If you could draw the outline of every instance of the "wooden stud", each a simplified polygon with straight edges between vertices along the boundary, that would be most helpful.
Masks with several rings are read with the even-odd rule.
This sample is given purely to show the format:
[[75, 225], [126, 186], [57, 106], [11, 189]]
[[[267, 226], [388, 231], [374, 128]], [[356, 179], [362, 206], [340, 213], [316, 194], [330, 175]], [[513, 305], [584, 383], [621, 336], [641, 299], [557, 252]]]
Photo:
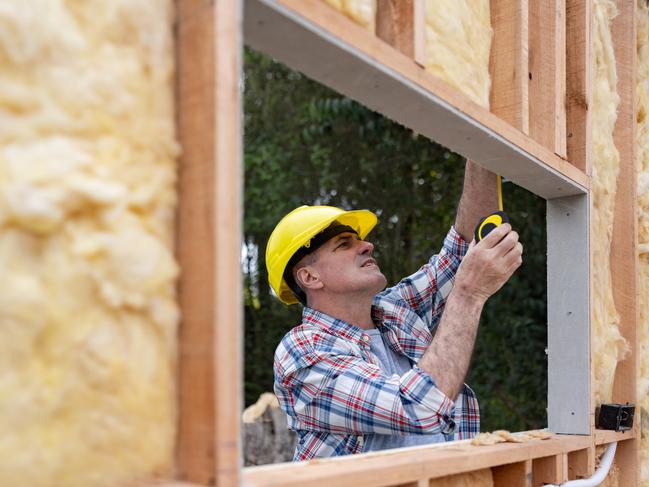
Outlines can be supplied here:
[[[618, 176], [611, 253], [611, 266], [613, 294], [620, 321], [619, 330], [628, 342], [629, 352], [624, 360], [617, 364], [613, 390], [613, 402], [637, 404], [636, 377], [639, 366], [636, 328], [638, 324], [638, 255], [637, 251], [636, 188], [635, 86], [636, 23], [635, 18], [636, 2], [617, 0], [618, 15], [612, 21], [611, 32], [614, 45], [618, 80], [617, 88], [620, 96], [620, 102], [614, 134], [614, 141], [620, 155], [620, 171]], [[619, 444], [615, 462], [620, 468], [620, 485], [638, 485], [639, 481], [638, 441], [634, 439]], [[640, 421], [640, 414], [634, 422], [637, 430]]]
[[533, 480], [532, 485], [535, 487], [550, 483], [553, 484], [565, 482], [568, 476], [567, 469], [567, 454], [559, 454], [557, 455], [534, 459], [532, 468]]
[[422, 66], [425, 64], [425, 7], [424, 0], [377, 0], [376, 32], [377, 36]]
[[377, 36], [410, 58], [415, 58], [415, 43], [414, 0], [377, 0], [376, 31]]
[[525, 460], [527, 461], [493, 467], [492, 470], [494, 485], [494, 487], [531, 487], [532, 483], [532, 460]]
[[565, 81], [565, 0], [529, 0], [529, 100], [530, 136], [562, 157], [566, 157], [566, 144]]
[[241, 103], [239, 89], [241, 66], [241, 4], [238, 0], [208, 1], [177, 0], [177, 74], [178, 130], [183, 149], [179, 182], [180, 196], [177, 235], [177, 254], [182, 269], [179, 291], [182, 319], [179, 340], [179, 424], [177, 446], [177, 474], [179, 479], [222, 487], [239, 485], [239, 418], [241, 410], [241, 369], [242, 289], [239, 264], [242, 205], [241, 156]]
[[593, 447], [568, 453], [568, 480], [575, 480], [589, 477], [594, 473], [595, 465], [595, 452]]
[[566, 0], [566, 129], [567, 157], [569, 162], [588, 174], [591, 174], [591, 154], [592, 148], [591, 117], [589, 108], [591, 103], [591, 84], [593, 64], [591, 58], [592, 0]]
[[525, 134], [529, 133], [528, 84], [527, 78], [528, 68], [528, 0], [491, 0], [490, 5], [490, 12], [493, 31], [493, 37], [490, 55], [489, 69], [491, 78], [490, 111]]

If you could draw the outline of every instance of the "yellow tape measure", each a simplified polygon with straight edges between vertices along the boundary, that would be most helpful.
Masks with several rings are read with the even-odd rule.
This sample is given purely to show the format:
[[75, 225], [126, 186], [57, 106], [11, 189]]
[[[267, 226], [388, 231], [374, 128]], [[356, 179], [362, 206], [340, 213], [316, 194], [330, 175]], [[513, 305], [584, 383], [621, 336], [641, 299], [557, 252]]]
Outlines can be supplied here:
[[502, 193], [502, 178], [498, 174], [497, 178], [498, 204], [499, 211], [496, 212], [481, 219], [476, 226], [474, 234], [476, 242], [478, 242], [484, 238], [493, 230], [504, 223], [508, 223], [509, 221], [507, 215], [503, 212]]

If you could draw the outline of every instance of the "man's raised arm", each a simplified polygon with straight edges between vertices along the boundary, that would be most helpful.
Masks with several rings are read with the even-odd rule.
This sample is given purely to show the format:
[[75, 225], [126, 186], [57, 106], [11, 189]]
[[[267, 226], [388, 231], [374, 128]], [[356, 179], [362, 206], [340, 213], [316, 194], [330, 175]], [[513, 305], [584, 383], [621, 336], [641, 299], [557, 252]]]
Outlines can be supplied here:
[[466, 242], [470, 242], [473, 238], [473, 231], [480, 218], [484, 217], [498, 210], [497, 183], [495, 174], [481, 167], [471, 160], [467, 160], [466, 164], [463, 190], [458, 207], [455, 224], [456, 229]]

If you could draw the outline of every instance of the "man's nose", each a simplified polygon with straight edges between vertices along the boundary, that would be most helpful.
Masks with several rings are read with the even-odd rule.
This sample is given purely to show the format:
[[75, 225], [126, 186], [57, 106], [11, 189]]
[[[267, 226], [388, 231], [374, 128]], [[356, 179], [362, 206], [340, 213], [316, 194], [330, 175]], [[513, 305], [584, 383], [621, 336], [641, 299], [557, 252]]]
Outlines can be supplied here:
[[359, 240], [359, 246], [361, 255], [362, 254], [367, 254], [371, 255], [375, 246], [372, 243], [367, 241]]

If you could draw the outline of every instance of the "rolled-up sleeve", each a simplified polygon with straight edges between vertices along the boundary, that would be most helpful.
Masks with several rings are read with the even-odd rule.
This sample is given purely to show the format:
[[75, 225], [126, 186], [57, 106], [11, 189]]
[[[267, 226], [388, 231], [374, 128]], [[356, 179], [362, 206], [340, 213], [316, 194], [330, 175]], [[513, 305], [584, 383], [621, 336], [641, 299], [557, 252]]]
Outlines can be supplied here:
[[383, 291], [381, 295], [387, 295], [394, 294], [405, 301], [407, 305], [425, 321], [431, 331], [436, 327], [443, 312], [446, 300], [452, 289], [455, 275], [463, 257], [468, 249], [468, 244], [452, 226], [444, 240], [442, 248], [438, 254], [433, 255], [429, 261], [416, 272], [402, 280], [394, 286]]

